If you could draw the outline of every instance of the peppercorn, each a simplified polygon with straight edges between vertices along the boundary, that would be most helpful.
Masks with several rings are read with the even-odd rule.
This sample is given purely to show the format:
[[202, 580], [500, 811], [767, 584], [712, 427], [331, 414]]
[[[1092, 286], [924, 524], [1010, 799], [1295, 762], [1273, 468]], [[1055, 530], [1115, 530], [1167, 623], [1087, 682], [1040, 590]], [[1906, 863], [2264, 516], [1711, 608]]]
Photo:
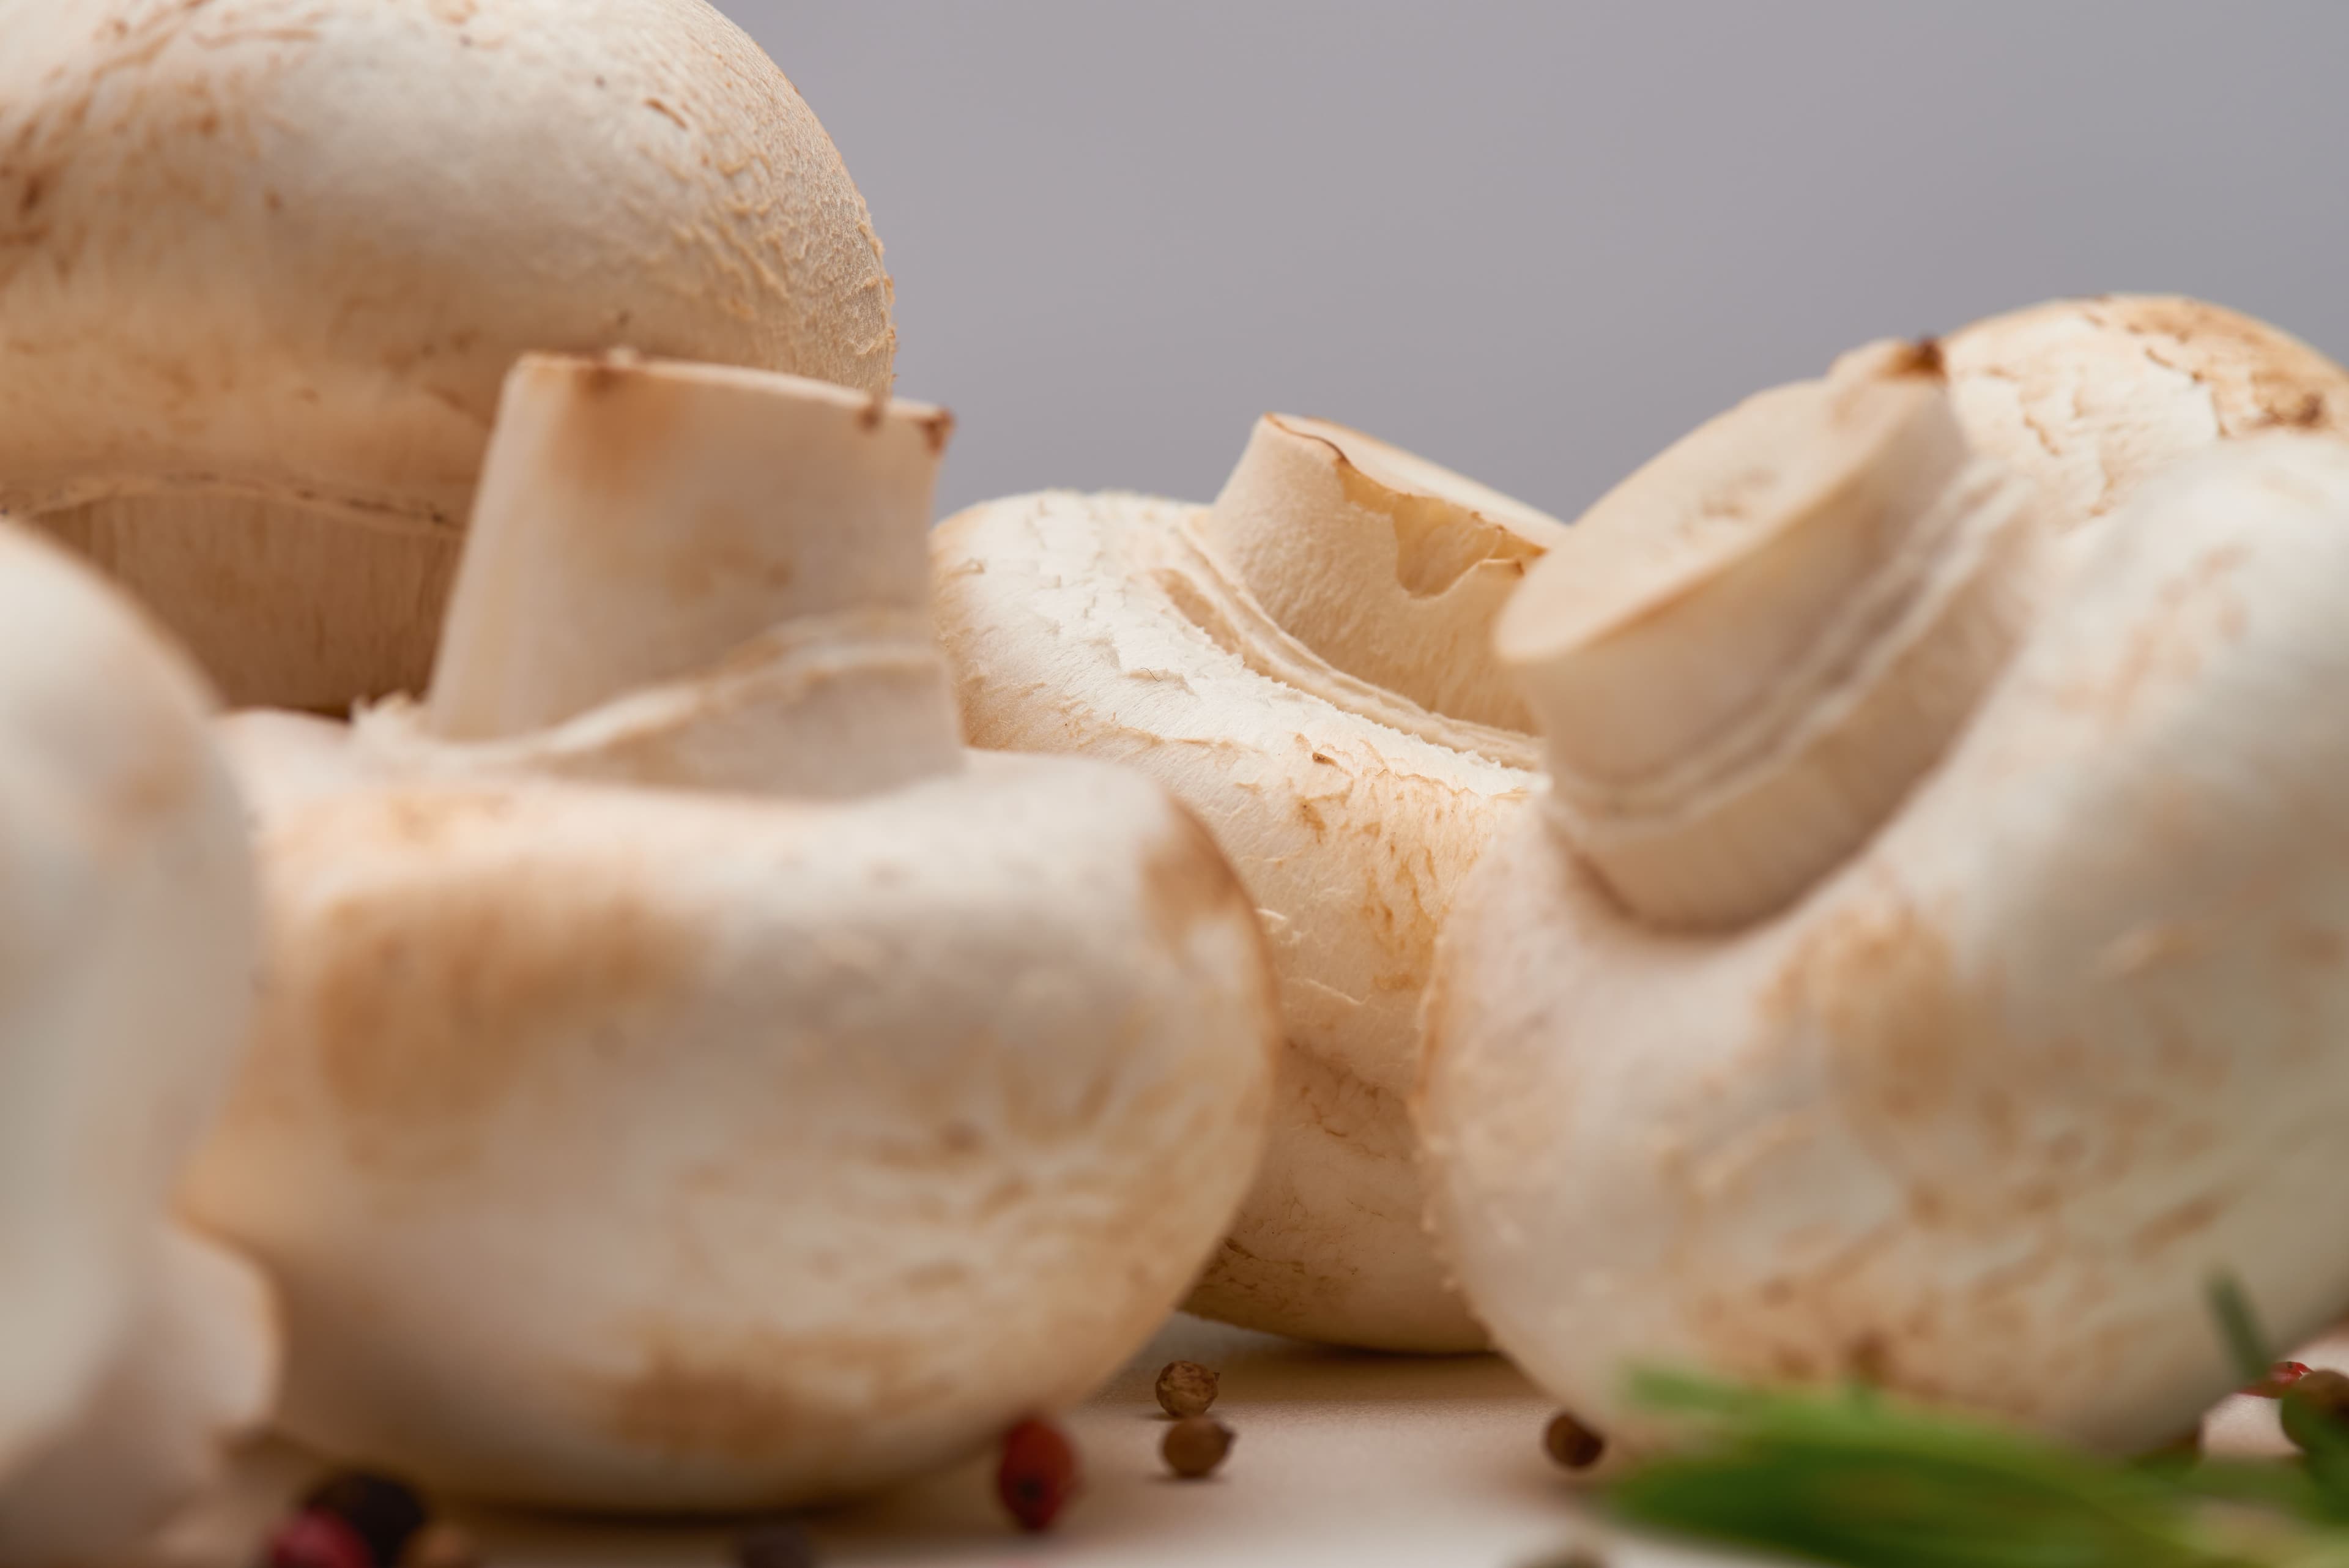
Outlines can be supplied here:
[[778, 1521], [756, 1526], [745, 1532], [735, 1542], [735, 1559], [738, 1568], [816, 1568], [818, 1559], [812, 1543], [803, 1529], [790, 1521]]
[[1004, 1435], [997, 1479], [999, 1499], [1023, 1530], [1039, 1532], [1049, 1528], [1079, 1488], [1081, 1479], [1076, 1453], [1067, 1438], [1052, 1425], [1030, 1418], [1015, 1425]]
[[476, 1542], [465, 1532], [445, 1521], [427, 1525], [409, 1543], [397, 1568], [481, 1568], [482, 1558]]
[[1548, 1424], [1544, 1434], [1544, 1446], [1551, 1459], [1563, 1468], [1573, 1470], [1586, 1469], [1597, 1462], [1604, 1453], [1606, 1445], [1603, 1438], [1584, 1426], [1569, 1413], [1560, 1412]]
[[2283, 1391], [2308, 1375], [2311, 1369], [2306, 1364], [2290, 1360], [2281, 1360], [2274, 1363], [2261, 1379], [2243, 1388], [2242, 1393], [2258, 1397], [2279, 1398]]
[[1214, 1471], [1224, 1462], [1236, 1438], [1232, 1429], [1212, 1417], [1201, 1415], [1184, 1417], [1169, 1428], [1162, 1442], [1162, 1457], [1176, 1477], [1186, 1480], [1202, 1479]]
[[2305, 1451], [2320, 1445], [2320, 1434], [2328, 1433], [2334, 1447], [2349, 1441], [2349, 1376], [2329, 1369], [2316, 1369], [2296, 1379], [2282, 1395], [2281, 1420], [2284, 1431], [2293, 1443]]
[[379, 1568], [362, 1536], [353, 1525], [332, 1511], [303, 1508], [285, 1520], [270, 1534], [263, 1556], [264, 1568]]
[[366, 1470], [347, 1469], [331, 1473], [311, 1487], [302, 1499], [300, 1507], [305, 1512], [321, 1512], [340, 1520], [357, 1534], [374, 1568], [388, 1568], [399, 1563], [410, 1542], [429, 1522], [429, 1510], [415, 1489], [393, 1476]]
[[1219, 1375], [1196, 1362], [1179, 1360], [1168, 1364], [1159, 1374], [1155, 1386], [1155, 1397], [1164, 1413], [1178, 1419], [1204, 1415], [1213, 1405], [1218, 1394]]

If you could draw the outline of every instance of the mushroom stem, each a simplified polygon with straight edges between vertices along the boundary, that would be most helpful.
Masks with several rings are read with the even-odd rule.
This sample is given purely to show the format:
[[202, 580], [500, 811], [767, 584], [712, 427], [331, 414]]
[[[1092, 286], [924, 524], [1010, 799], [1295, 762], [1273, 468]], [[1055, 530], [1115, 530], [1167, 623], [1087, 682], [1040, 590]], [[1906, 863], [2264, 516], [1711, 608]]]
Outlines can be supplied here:
[[1765, 391], [1691, 434], [1619, 486], [1570, 531], [1501, 618], [1497, 653], [1516, 672], [1547, 743], [1552, 821], [1633, 912], [1659, 925], [1719, 927], [1756, 920], [1790, 902], [1863, 843], [1958, 732], [2013, 644], [2029, 611], [2024, 563], [2033, 537], [2032, 492], [2014, 473], [1971, 451], [1953, 413], [1934, 348], [1886, 343], [1847, 355], [1826, 379]]
[[[935, 474], [951, 422], [943, 410], [871, 398], [795, 376], [635, 358], [527, 356], [507, 380], [429, 699], [426, 725], [443, 740], [482, 742], [546, 730], [647, 688], [709, 689], [708, 721], [730, 735], [675, 782], [750, 788], [773, 783], [777, 750], [815, 741], [773, 714], [774, 704], [824, 710], [827, 747], [885, 746], [896, 759], [883, 779], [844, 759], [863, 787], [952, 768], [960, 745], [957, 720], [926, 623], [926, 536]], [[754, 734], [739, 711], [746, 701], [761, 706], [771, 733]]]
[[1489, 649], [1494, 621], [1531, 563], [1566, 534], [1557, 519], [1400, 449], [1328, 421], [1270, 413], [1260, 418], [1239, 462], [1214, 504], [1192, 521], [1187, 539], [1226, 591], [1257, 614], [1220, 617], [1242, 631], [1258, 618], [1334, 670], [1408, 701], [1429, 713], [1504, 731], [1526, 732], [1531, 725], [1523, 703]]

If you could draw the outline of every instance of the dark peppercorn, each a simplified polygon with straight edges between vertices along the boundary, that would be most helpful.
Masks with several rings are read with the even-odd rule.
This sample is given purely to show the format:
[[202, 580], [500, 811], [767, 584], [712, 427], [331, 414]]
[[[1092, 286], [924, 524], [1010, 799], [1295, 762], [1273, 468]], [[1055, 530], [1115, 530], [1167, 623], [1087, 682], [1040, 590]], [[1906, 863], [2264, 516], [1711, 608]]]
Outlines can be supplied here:
[[334, 1472], [315, 1484], [301, 1500], [302, 1511], [330, 1514], [356, 1531], [376, 1568], [389, 1568], [399, 1563], [409, 1543], [429, 1521], [429, 1510], [415, 1489], [395, 1478], [377, 1472], [351, 1469]]
[[1179, 1418], [1203, 1416], [1213, 1405], [1217, 1396], [1219, 1380], [1217, 1373], [1191, 1360], [1170, 1362], [1160, 1373], [1155, 1385], [1155, 1397], [1167, 1415]]
[[1561, 1412], [1551, 1420], [1545, 1431], [1544, 1446], [1552, 1461], [1566, 1469], [1575, 1470], [1586, 1469], [1597, 1462], [1604, 1453], [1606, 1445], [1602, 1437], [1585, 1427], [1569, 1413]]
[[1162, 1443], [1163, 1459], [1176, 1476], [1187, 1480], [1204, 1478], [1217, 1469], [1228, 1454], [1236, 1438], [1232, 1429], [1208, 1416], [1187, 1416], [1169, 1428]]
[[999, 1498], [1021, 1528], [1035, 1532], [1049, 1529], [1078, 1489], [1080, 1477], [1076, 1453], [1067, 1438], [1052, 1425], [1030, 1418], [1011, 1427], [1003, 1438], [997, 1480]]
[[736, 1542], [735, 1559], [738, 1568], [817, 1568], [818, 1560], [812, 1542], [802, 1528], [788, 1521], [767, 1523], [746, 1531]]
[[352, 1525], [330, 1511], [305, 1508], [282, 1522], [268, 1539], [263, 1557], [264, 1568], [383, 1568], [372, 1557], [363, 1538]]
[[2329, 1369], [2316, 1369], [2296, 1379], [2282, 1395], [2281, 1422], [2287, 1436], [2304, 1451], [2317, 1445], [2321, 1430], [2329, 1430], [2335, 1443], [2349, 1441], [2349, 1376]]

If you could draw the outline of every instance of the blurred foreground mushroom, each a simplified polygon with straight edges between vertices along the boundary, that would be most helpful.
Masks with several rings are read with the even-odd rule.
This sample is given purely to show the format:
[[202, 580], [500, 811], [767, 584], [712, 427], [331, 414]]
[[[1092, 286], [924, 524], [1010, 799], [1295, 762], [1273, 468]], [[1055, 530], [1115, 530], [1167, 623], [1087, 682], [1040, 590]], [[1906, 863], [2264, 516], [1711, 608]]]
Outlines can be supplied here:
[[356, 699], [422, 687], [502, 376], [522, 350], [615, 348], [791, 371], [878, 394], [891, 386], [889, 285], [862, 200], [817, 119], [757, 45], [702, 0], [16, 0], [0, 10], [0, 506], [76, 546], [136, 591], [187, 643], [231, 700], [343, 713]]
[[510, 378], [429, 701], [371, 710], [351, 729], [285, 714], [242, 715], [227, 730], [255, 796], [273, 946], [253, 1059], [188, 1192], [192, 1210], [260, 1257], [282, 1283], [289, 1323], [285, 1426], [321, 1449], [455, 1491], [540, 1504], [642, 1511], [786, 1506], [873, 1487], [978, 1449], [1023, 1415], [1071, 1403], [1120, 1366], [1174, 1307], [1228, 1224], [1261, 1145], [1275, 1030], [1253, 911], [1206, 836], [1147, 779], [1094, 763], [965, 755], [926, 613], [926, 530], [945, 415], [776, 374], [643, 361], [531, 357]]
[[277, 1345], [269, 1293], [254, 1270], [169, 1217], [169, 1193], [225, 1086], [246, 1029], [257, 939], [243, 813], [205, 729], [212, 699], [192, 670], [119, 594], [48, 544], [0, 524], [0, 1562], [22, 1568], [110, 1561], [213, 1480], [228, 1443], [263, 1420], [274, 1382]]

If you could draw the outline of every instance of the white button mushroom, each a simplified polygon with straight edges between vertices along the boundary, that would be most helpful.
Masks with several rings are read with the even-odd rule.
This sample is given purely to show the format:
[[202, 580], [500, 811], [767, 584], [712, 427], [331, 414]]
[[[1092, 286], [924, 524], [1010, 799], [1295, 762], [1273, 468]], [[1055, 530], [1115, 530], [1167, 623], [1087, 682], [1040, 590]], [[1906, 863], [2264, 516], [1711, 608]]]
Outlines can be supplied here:
[[792, 371], [878, 393], [890, 386], [889, 286], [862, 201], [822, 128], [771, 61], [702, 0], [21, 0], [0, 23], [0, 505], [77, 546], [133, 588], [181, 633], [231, 699], [342, 713], [355, 698], [421, 688], [502, 377], [523, 349], [612, 347]]
[[1199, 814], [1238, 868], [1271, 934], [1287, 1036], [1265, 1171], [1190, 1306], [1226, 1320], [1317, 1339], [1406, 1350], [1461, 1350], [1482, 1343], [1428, 1244], [1405, 1102], [1417, 1075], [1419, 994], [1454, 885], [1482, 849], [1499, 809], [1532, 784], [1529, 718], [1488, 648], [1492, 622], [1528, 565], [1564, 533], [1553, 519], [1392, 447], [1323, 421], [1268, 415], [1214, 505], [1057, 493], [996, 502], [947, 521], [936, 536], [937, 622], [972, 740], [981, 746], [1109, 757], [1148, 772]]
[[258, 939], [243, 810], [205, 732], [209, 696], [191, 670], [117, 593], [50, 545], [0, 524], [0, 1560], [19, 1568], [99, 1561], [129, 1545], [211, 1480], [226, 1443], [260, 1421], [274, 1384], [276, 1340], [268, 1293], [250, 1268], [166, 1218], [169, 1192], [222, 1091], [244, 1036]]
[[1419, 1113], [1444, 1248], [1495, 1340], [1570, 1407], [1637, 1441], [1648, 1431], [1621, 1398], [1630, 1368], [1682, 1365], [1769, 1379], [1859, 1376], [2102, 1446], [2137, 1446], [2180, 1429], [2231, 1380], [2202, 1294], [2212, 1270], [2233, 1270], [2275, 1331], [2296, 1337], [2349, 1301], [2349, 1258], [2305, 1234], [2349, 1174], [2331, 1096], [2349, 1089], [2348, 726], [2337, 717], [2349, 652], [2335, 586], [2349, 576], [2349, 444], [2285, 431], [2217, 446], [2137, 489], [2064, 572], [2047, 550], [2084, 493], [2038, 487], [1959, 438], [1951, 402], [1917, 357], [1880, 349], [1844, 360], [1830, 380], [1767, 392], [1702, 430], [1628, 481], [1532, 575], [1497, 634], [1544, 730], [1556, 790], [1506, 826], [1456, 901], [1428, 1000], [1429, 1059]]
[[1093, 763], [965, 756], [926, 614], [926, 523], [944, 415], [775, 374], [647, 362], [531, 357], [510, 379], [429, 701], [371, 712], [353, 731], [273, 715], [231, 726], [264, 811], [260, 842], [274, 941], [253, 1060], [189, 1190], [192, 1211], [252, 1250], [283, 1283], [290, 1330], [285, 1423], [304, 1439], [454, 1490], [543, 1504], [659, 1510], [792, 1504], [879, 1484], [968, 1450], [1023, 1416], [1078, 1398], [1141, 1345], [1195, 1278], [1246, 1189], [1262, 1138], [1276, 1038], [1268, 971], [1251, 908], [1204, 832], [1145, 778]]

